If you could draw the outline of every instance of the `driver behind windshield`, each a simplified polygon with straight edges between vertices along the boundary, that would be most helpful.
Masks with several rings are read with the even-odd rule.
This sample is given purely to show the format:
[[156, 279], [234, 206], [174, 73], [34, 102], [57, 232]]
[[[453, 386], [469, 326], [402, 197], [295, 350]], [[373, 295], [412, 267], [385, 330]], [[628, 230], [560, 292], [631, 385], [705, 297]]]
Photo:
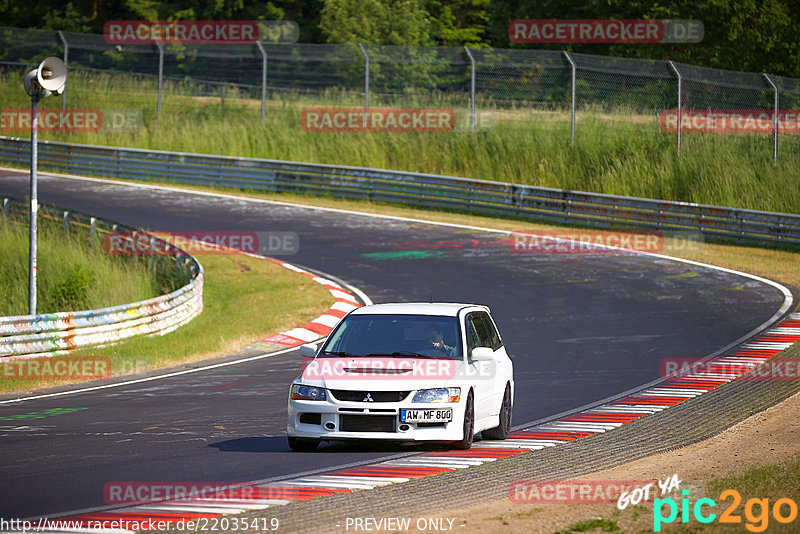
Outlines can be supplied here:
[[455, 347], [451, 347], [447, 345], [443, 338], [443, 333], [442, 329], [432, 323], [426, 327], [424, 331], [425, 338], [427, 342], [426, 347], [437, 350], [437, 351], [446, 353], [450, 356], [455, 356]]

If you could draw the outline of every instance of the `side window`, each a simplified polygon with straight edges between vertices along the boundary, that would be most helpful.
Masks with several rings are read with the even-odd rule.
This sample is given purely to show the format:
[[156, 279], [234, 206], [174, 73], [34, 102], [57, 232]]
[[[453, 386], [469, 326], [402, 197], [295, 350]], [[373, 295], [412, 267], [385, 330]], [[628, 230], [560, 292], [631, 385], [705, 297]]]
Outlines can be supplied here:
[[481, 316], [485, 325], [487, 333], [488, 333], [489, 345], [493, 350], [498, 350], [503, 344], [498, 332], [494, 325], [492, 320], [487, 313], [483, 312], [481, 313], [477, 314]]
[[471, 358], [472, 349], [480, 346], [480, 341], [478, 333], [473, 322], [473, 315], [468, 315], [465, 321], [466, 332], [467, 338], [467, 353]]
[[490, 336], [483, 319], [480, 313], [474, 313], [470, 315], [468, 320], [477, 337], [477, 347], [492, 347], [491, 343]]

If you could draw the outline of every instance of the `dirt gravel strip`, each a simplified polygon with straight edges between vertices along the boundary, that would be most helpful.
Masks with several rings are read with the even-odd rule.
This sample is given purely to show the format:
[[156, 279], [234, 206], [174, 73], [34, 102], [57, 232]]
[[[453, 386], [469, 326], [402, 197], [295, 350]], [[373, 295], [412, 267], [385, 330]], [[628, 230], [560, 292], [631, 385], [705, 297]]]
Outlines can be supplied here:
[[[566, 480], [617, 466], [656, 454], [674, 450], [711, 438], [733, 425], [788, 398], [800, 390], [800, 382], [735, 380], [700, 396], [688, 400], [669, 409], [632, 422], [609, 432], [552, 447], [498, 460], [478, 467], [457, 470], [404, 483], [349, 493], [341, 493], [303, 502], [295, 502], [241, 515], [242, 519], [278, 520], [281, 532], [346, 532], [347, 519], [370, 517], [401, 517], [424, 518], [445, 517], [445, 511], [508, 498], [511, 483], [521, 480]], [[773, 358], [800, 358], [800, 344], [796, 344]], [[238, 531], [259, 532], [254, 529]]]

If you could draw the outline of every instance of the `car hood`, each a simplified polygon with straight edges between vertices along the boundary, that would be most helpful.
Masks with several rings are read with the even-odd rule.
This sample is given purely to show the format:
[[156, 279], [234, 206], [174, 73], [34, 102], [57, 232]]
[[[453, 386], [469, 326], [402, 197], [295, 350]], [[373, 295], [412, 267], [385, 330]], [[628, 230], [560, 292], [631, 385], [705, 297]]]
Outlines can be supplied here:
[[465, 365], [463, 361], [406, 357], [398, 358], [375, 357], [365, 358], [326, 357], [313, 359], [305, 365], [300, 379], [303, 384], [338, 390], [375, 391], [407, 391], [456, 385], [461, 382], [460, 378], [464, 373]]

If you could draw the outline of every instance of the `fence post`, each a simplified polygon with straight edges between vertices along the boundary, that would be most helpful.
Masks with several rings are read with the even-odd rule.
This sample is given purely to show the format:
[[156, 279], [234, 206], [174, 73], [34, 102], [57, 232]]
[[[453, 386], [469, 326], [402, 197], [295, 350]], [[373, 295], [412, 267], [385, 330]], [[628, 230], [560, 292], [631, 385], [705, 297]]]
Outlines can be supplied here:
[[773, 124], [773, 161], [778, 162], [778, 149], [779, 139], [778, 124], [779, 102], [779, 91], [777, 85], [772, 80], [768, 74], [764, 73], [763, 76], [772, 88], [774, 92], [774, 101]]
[[156, 42], [159, 52], [158, 84], [157, 117], [159, 121], [161, 118], [162, 102], [163, 80], [163, 46], [160, 42]]
[[571, 67], [571, 144], [574, 145], [575, 139], [575, 125], [576, 103], [576, 65], [568, 52], [564, 50], [564, 54]]
[[10, 203], [8, 198], [4, 198], [3, 201], [3, 214], [4, 222], [8, 223], [10, 208]]
[[365, 111], [364, 120], [364, 127], [366, 128], [368, 124], [369, 104], [369, 89], [370, 67], [370, 58], [363, 44], [359, 43], [358, 45], [362, 52], [365, 58], [365, 98], [364, 107]]
[[668, 60], [668, 64], [677, 76], [678, 83], [677, 100], [677, 155], [681, 156], [682, 132], [682, 75], [672, 60]]
[[262, 126], [265, 122], [266, 98], [267, 66], [267, 55], [260, 41], [256, 41], [256, 43], [262, 56], [262, 81], [261, 102], [261, 106]]
[[[62, 42], [64, 51], [63, 54], [63, 59], [65, 66], [68, 72], [68, 54], [69, 48], [68, 43], [62, 31], [58, 30], [60, 31], [57, 32]], [[63, 88], [62, 97], [62, 111], [65, 112], [66, 110], [66, 106], [67, 88], [65, 83]]]
[[470, 60], [471, 66], [471, 78], [470, 101], [470, 132], [474, 137], [475, 129], [475, 87], [476, 67], [475, 60], [471, 52], [467, 46], [463, 46]]
[[67, 210], [63, 212], [63, 218], [64, 230], [67, 237], [69, 237], [70, 229], [70, 211]]

